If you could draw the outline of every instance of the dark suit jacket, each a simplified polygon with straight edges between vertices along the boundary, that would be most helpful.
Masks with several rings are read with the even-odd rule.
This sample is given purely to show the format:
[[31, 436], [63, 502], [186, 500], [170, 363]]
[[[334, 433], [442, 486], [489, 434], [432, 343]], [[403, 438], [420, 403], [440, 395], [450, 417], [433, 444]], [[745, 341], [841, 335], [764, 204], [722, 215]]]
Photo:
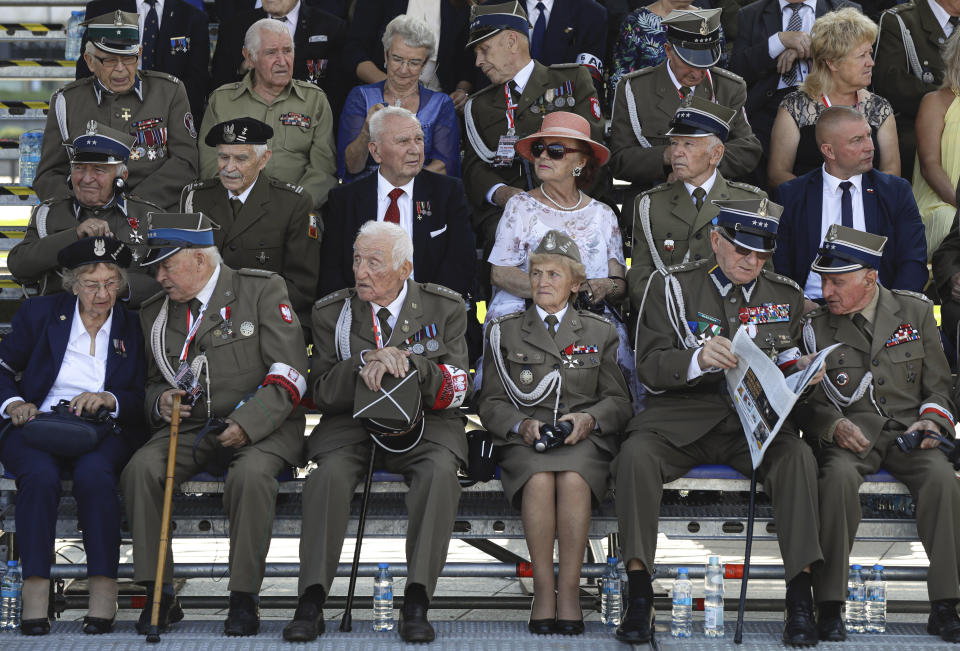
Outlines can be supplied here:
[[[214, 0], [216, 18], [221, 24], [238, 14], [255, 9], [256, 0]], [[346, 20], [348, 16], [348, 6], [352, 0], [301, 0], [301, 7], [305, 4], [326, 11]]]
[[[880, 284], [889, 289], [901, 289], [921, 292], [928, 279], [925, 232], [910, 184], [902, 178], [871, 170], [863, 175], [863, 206], [866, 231], [888, 237], [878, 272]], [[778, 189], [778, 202], [784, 206], [777, 237], [777, 246], [773, 258], [775, 271], [791, 278], [803, 288], [821, 243], [822, 185], [822, 167], [806, 174], [780, 185]]]
[[[209, 42], [208, 19], [205, 13], [181, 0], [165, 0], [160, 25], [160, 30], [157, 42], [153, 69], [173, 75], [184, 82], [195, 124], [201, 124], [207, 95], [210, 89], [210, 80], [208, 68], [210, 46]], [[119, 9], [136, 14], [136, 0], [93, 0], [86, 5], [86, 17], [96, 17]], [[171, 38], [186, 37], [190, 40], [187, 52], [173, 52], [171, 48]], [[82, 55], [77, 62], [76, 73], [77, 80], [92, 75]], [[87, 38], [85, 34], [80, 52], [86, 47]]]
[[[470, 209], [467, 203], [462, 183], [459, 179], [423, 170], [414, 180], [413, 200], [414, 204], [413, 236], [414, 254], [414, 275], [418, 283], [430, 282], [447, 286], [465, 297], [472, 290], [476, 258], [474, 235], [470, 227]], [[334, 291], [353, 286], [352, 255], [353, 242], [362, 224], [377, 218], [377, 193], [378, 173], [372, 173], [352, 183], [338, 186], [331, 191], [325, 209], [325, 227], [321, 250], [319, 296], [324, 296]], [[417, 216], [416, 202], [429, 202], [429, 215]]]
[[[335, 122], [338, 117], [347, 93], [351, 85], [347, 80], [352, 80], [352, 72], [346, 77], [342, 54], [347, 32], [347, 24], [345, 20], [322, 9], [301, 4], [294, 41], [294, 66], [293, 77], [303, 81], [312, 81], [324, 90], [334, 112]], [[240, 80], [245, 72], [239, 70], [243, 61], [242, 49], [247, 30], [255, 22], [268, 16], [263, 8], [240, 11], [221, 23], [217, 45], [212, 62], [212, 89]], [[307, 61], [327, 67], [320, 73], [311, 73]]]
[[[599, 98], [605, 97], [604, 91], [602, 63], [605, 59], [607, 46], [607, 9], [593, 0], [558, 0], [554, 4], [547, 24], [539, 63], [547, 65], [578, 62], [578, 58], [581, 54], [595, 58], [600, 65], [598, 71], [590, 70]], [[537, 15], [537, 11], [527, 11], [532, 25]], [[535, 7], [536, 0], [525, 4]], [[579, 60], [582, 64], [587, 61]]]
[[[69, 292], [32, 298], [26, 300], [13, 317], [11, 334], [5, 335], [0, 343], [0, 403], [17, 396], [38, 406], [47, 396], [60, 370], [72, 325], [77, 297]], [[118, 404], [118, 421], [126, 427], [142, 428], [136, 435], [145, 434], [144, 406], [146, 364], [144, 340], [137, 316], [118, 304], [114, 305], [106, 367], [105, 389], [116, 397]]]
[[[382, 39], [387, 23], [398, 15], [406, 13], [409, 0], [356, 0], [354, 19], [350, 24], [345, 56], [348, 74], [354, 78], [353, 84], [361, 83], [355, 77], [356, 66], [369, 59], [383, 71], [384, 67]], [[437, 46], [438, 66], [438, 77], [444, 93], [452, 93], [458, 81], [465, 80], [471, 81], [475, 78], [474, 53], [465, 49], [468, 34], [469, 12], [468, 3], [456, 0], [441, 0], [441, 37]]]
[[[744, 78], [749, 89], [745, 108], [750, 123], [764, 147], [764, 151], [769, 152], [769, 137], [780, 99], [774, 98], [780, 77], [776, 69], [776, 60], [769, 57], [768, 40], [770, 36], [783, 30], [782, 15], [778, 0], [758, 0], [739, 10], [737, 35], [730, 61], [730, 69]], [[819, 17], [830, 11], [850, 6], [860, 9], [859, 5], [848, 0], [817, 0], [815, 16]]]

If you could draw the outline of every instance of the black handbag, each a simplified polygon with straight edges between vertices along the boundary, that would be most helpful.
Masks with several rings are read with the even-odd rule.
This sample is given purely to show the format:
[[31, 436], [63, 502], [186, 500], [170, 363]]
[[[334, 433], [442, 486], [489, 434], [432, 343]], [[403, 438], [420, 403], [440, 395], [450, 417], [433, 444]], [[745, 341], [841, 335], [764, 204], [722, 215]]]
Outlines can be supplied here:
[[93, 415], [77, 415], [71, 412], [69, 402], [62, 400], [51, 408], [51, 412], [41, 412], [22, 426], [24, 441], [32, 447], [59, 457], [78, 457], [93, 451], [109, 435], [118, 431], [119, 427], [106, 407], [102, 407]]
[[467, 478], [470, 484], [489, 481], [495, 477], [497, 465], [493, 455], [494, 449], [492, 435], [486, 430], [479, 429], [467, 431], [468, 451], [468, 457]]

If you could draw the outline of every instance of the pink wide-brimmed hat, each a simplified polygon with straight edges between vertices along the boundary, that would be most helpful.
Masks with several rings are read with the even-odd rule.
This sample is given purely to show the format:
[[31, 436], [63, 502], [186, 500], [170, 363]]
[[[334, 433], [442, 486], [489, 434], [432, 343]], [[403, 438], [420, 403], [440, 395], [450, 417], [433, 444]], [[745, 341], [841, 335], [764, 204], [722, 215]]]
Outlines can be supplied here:
[[602, 167], [609, 159], [611, 150], [590, 138], [590, 124], [586, 119], [577, 114], [565, 111], [556, 111], [545, 116], [543, 120], [539, 131], [519, 140], [516, 145], [516, 152], [525, 159], [532, 162], [531, 145], [541, 138], [550, 137], [566, 138], [581, 141], [589, 145], [598, 164]]

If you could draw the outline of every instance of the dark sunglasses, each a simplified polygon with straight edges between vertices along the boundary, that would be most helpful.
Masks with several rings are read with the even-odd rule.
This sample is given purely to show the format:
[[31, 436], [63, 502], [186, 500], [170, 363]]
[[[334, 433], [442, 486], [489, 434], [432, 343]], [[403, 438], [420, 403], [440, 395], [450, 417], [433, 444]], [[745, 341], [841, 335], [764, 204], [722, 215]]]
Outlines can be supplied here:
[[772, 257], [772, 252], [761, 252], [746, 248], [738, 245], [734, 245], [735, 251], [738, 256], [744, 257], [748, 257], [751, 253], [755, 254], [758, 260], [765, 261]]
[[559, 143], [546, 144], [542, 141], [536, 141], [531, 146], [531, 154], [534, 159], [538, 158], [546, 151], [549, 157], [554, 160], [559, 160], [563, 158], [566, 153], [583, 153], [578, 148], [569, 148]]

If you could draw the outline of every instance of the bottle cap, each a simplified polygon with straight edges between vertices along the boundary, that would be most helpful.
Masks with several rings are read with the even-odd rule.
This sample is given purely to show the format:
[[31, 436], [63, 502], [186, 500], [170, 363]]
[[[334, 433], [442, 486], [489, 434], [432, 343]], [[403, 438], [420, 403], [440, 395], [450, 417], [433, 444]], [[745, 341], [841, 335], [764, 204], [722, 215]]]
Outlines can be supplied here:
[[607, 560], [608, 564], [613, 563], [617, 563], [619, 559], [615, 556], [608, 556]]
[[679, 569], [678, 567], [678, 577], [680, 576], [684, 576], [688, 574], [688, 568], [684, 567], [680, 567]]
[[858, 564], [853, 564], [851, 567], [852, 570], [862, 570], [862, 566]]
[[878, 563], [873, 565], [873, 569], [876, 570], [882, 571], [884, 569], [882, 565]]
[[720, 563], [720, 557], [717, 555], [712, 555], [708, 556], [708, 564], [711, 565], [719, 565]]
[[388, 563], [386, 563], [382, 562], [378, 564], [379, 569], [387, 569], [388, 567]]
[[8, 560], [7, 565], [9, 567], [16, 567], [17, 565], [17, 561], [15, 560]]

